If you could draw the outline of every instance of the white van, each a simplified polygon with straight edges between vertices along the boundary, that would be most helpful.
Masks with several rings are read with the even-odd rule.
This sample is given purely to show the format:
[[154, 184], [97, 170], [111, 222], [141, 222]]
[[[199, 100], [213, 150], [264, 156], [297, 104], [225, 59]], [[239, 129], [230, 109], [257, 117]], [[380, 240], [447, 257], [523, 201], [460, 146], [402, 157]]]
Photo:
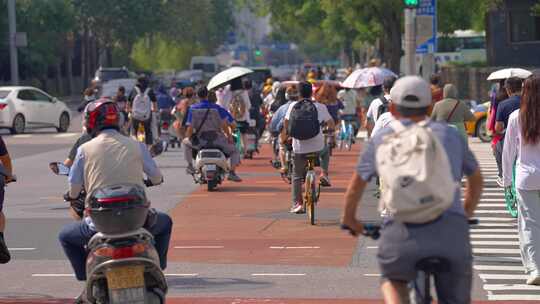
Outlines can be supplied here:
[[193, 70], [202, 70], [206, 78], [210, 78], [218, 72], [218, 67], [219, 67], [217, 58], [213, 56], [194, 56], [191, 60], [190, 69]]

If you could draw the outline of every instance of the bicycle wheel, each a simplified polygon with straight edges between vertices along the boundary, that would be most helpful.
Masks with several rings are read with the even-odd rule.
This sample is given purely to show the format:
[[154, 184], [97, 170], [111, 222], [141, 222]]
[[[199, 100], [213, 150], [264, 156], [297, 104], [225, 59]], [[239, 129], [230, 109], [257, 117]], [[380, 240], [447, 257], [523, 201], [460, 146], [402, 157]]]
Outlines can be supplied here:
[[314, 171], [310, 171], [306, 174], [305, 189], [305, 201], [306, 211], [309, 221], [311, 225], [315, 225], [315, 200], [317, 199], [316, 188], [316, 177]]

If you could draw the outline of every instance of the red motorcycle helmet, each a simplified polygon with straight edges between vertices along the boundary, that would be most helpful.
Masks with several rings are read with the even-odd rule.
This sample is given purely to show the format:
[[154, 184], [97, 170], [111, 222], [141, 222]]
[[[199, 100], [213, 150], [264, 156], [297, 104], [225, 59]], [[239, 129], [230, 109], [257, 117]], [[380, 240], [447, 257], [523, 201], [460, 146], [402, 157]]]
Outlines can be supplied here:
[[106, 129], [114, 129], [119, 130], [119, 111], [117, 105], [109, 99], [102, 98], [88, 105], [85, 111], [85, 125], [87, 132], [93, 136], [96, 136], [101, 130]]

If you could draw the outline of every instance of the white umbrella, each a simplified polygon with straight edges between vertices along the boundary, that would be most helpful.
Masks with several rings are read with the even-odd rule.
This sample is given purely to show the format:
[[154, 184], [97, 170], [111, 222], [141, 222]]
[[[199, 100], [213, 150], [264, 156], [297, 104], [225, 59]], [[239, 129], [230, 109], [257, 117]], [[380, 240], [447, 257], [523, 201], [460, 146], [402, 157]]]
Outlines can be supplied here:
[[508, 69], [504, 69], [496, 71], [490, 74], [487, 80], [501, 80], [513, 77], [521, 78], [522, 79], [526, 79], [533, 73], [529, 71], [524, 69], [518, 68], [506, 68]]
[[253, 73], [253, 71], [247, 68], [241, 67], [232, 67], [219, 73], [212, 77], [207, 87], [208, 90], [212, 90], [233, 80], [244, 76], [248, 74]]
[[397, 75], [390, 70], [383, 68], [375, 67], [366, 68], [357, 70], [352, 73], [343, 81], [342, 86], [346, 88], [361, 88], [377, 86], [383, 84], [384, 78], [392, 76], [397, 78]]

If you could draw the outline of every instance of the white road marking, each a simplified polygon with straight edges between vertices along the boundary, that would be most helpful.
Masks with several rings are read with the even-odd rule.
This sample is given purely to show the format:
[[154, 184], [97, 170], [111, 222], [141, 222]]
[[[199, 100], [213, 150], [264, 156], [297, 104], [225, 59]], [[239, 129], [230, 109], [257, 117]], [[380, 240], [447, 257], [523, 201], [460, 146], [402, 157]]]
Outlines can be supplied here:
[[367, 249], [378, 249], [378, 246], [367, 246]]
[[519, 230], [515, 229], [488, 229], [478, 228], [474, 227], [476, 228], [471, 228], [471, 233], [474, 233], [478, 235], [477, 233], [506, 233], [517, 234]]
[[31, 251], [36, 250], [36, 248], [8, 248], [9, 251]]
[[72, 274], [32, 274], [32, 277], [73, 277], [76, 275]]
[[505, 204], [499, 203], [482, 203], [482, 202], [478, 205], [478, 209], [490, 208], [501, 208], [506, 209], [506, 208]]
[[508, 265], [474, 265], [474, 269], [481, 271], [518, 271], [522, 272], [526, 269], [523, 266], [519, 265], [520, 266]]
[[320, 247], [318, 246], [271, 246], [268, 248], [273, 249], [320, 249]]
[[528, 279], [529, 275], [525, 274], [481, 274], [483, 273], [479, 274], [479, 275], [482, 280], [524, 280]]
[[481, 229], [479, 228], [483, 227], [517, 227], [517, 223], [484, 223], [480, 222], [480, 224], [476, 225], [475, 224], [475, 228]]
[[520, 249], [518, 248], [507, 248], [503, 249], [499, 248], [473, 248], [473, 254], [503, 254], [516, 255], [520, 255]]
[[59, 134], [52, 136], [55, 138], [61, 138], [74, 137], [82, 134], [80, 133], [62, 133], [64, 134]]
[[18, 134], [20, 135], [15, 135], [11, 137], [13, 138], [29, 138], [33, 136], [34, 135], [28, 134]]
[[509, 218], [493, 217], [476, 217], [479, 221], [480, 223], [485, 222], [517, 222], [517, 220], [513, 218]]
[[174, 249], [220, 249], [224, 248], [224, 246], [175, 246]]
[[303, 273], [254, 273], [250, 275], [253, 276], [304, 276], [307, 274]]
[[168, 277], [194, 277], [200, 275], [196, 273], [177, 273], [179, 274], [171, 273], [173, 274], [166, 273], [165, 276]]
[[475, 214], [506, 214], [509, 212], [506, 210], [485, 210], [479, 209], [475, 211]]
[[540, 295], [522, 294], [524, 295], [518, 294], [504, 294], [500, 295], [488, 295], [488, 300], [498, 300], [496, 301], [503, 300], [529, 300], [531, 301], [536, 300], [540, 300]]
[[476, 245], [495, 246], [499, 246], [497, 245], [504, 246], [519, 246], [520, 242], [518, 241], [503, 241], [497, 240], [499, 241], [471, 241], [471, 243], [474, 247]]
[[498, 256], [500, 257], [494, 256], [474, 256], [474, 261], [476, 262], [497, 263], [508, 263], [517, 264], [521, 265], [521, 258], [519, 257], [513, 257], [507, 256], [509, 257], [504, 257]]
[[[481, 198], [481, 201], [480, 206], [481, 206], [483, 202], [499, 202], [503, 203], [507, 201], [503, 198]], [[462, 201], [464, 201], [463, 197], [461, 200]]]
[[536, 290], [540, 291], [540, 286], [527, 285], [523, 284], [487, 284], [483, 286], [484, 290], [491, 291], [514, 290]]
[[495, 234], [472, 234], [469, 236], [473, 239], [519, 239], [519, 237], [516, 233], [516, 235], [512, 234], [507, 235]]
[[381, 277], [381, 274], [364, 274], [364, 276], [369, 277]]

